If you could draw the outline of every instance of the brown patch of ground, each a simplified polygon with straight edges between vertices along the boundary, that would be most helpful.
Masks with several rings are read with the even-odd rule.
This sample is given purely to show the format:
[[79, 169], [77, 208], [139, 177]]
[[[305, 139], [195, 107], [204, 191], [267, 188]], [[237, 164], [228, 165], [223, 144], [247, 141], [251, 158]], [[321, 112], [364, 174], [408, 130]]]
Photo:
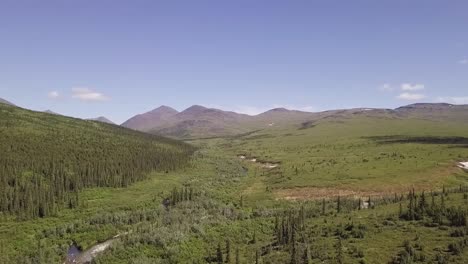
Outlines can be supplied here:
[[413, 180], [405, 183], [375, 182], [368, 182], [354, 189], [349, 188], [331, 187], [299, 187], [278, 189], [274, 191], [274, 195], [279, 199], [292, 200], [308, 200], [331, 199], [339, 197], [337, 196], [343, 197], [356, 198], [356, 199], [369, 197], [391, 197], [395, 195], [395, 193], [399, 195], [403, 194], [404, 195], [412, 189], [418, 192], [424, 191], [441, 190], [445, 184], [445, 187], [450, 187], [455, 184], [446, 184], [448, 179], [454, 176], [461, 169], [457, 166], [454, 166], [454, 162], [449, 162], [445, 164], [440, 164], [441, 166], [430, 171], [422, 172], [418, 175], [413, 176]]
[[339, 197], [351, 197], [356, 198], [373, 196], [371, 197], [380, 197], [385, 196], [392, 195], [392, 193], [385, 192], [371, 191], [362, 191], [346, 189], [332, 188], [306, 187], [299, 187], [297, 188], [279, 189], [273, 192], [279, 199], [294, 200], [312, 200], [327, 199]]

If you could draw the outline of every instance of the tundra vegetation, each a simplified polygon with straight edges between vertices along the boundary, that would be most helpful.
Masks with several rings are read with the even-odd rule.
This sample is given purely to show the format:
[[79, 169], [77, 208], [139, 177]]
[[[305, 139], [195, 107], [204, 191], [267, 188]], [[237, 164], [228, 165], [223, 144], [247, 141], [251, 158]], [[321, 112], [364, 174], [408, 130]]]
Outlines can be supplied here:
[[[71, 244], [83, 250], [121, 234], [110, 248], [92, 261], [98, 263], [466, 263], [468, 259], [468, 173], [457, 167], [457, 162], [468, 160], [468, 125], [419, 119], [387, 119], [371, 117], [332, 119], [304, 127], [300, 124], [268, 128], [239, 136], [188, 141], [188, 144], [129, 131], [114, 126], [35, 113], [4, 106], [2, 110], [0, 131], [2, 154], [12, 150], [11, 162], [1, 162], [2, 191], [8, 189], [8, 197], [17, 197], [18, 202], [2, 208], [0, 224], [0, 263], [59, 263], [64, 262]], [[55, 198], [53, 210], [46, 214], [26, 206], [29, 198], [35, 203]], [[63, 190], [53, 185], [53, 177], [63, 177], [68, 183]], [[63, 176], [48, 167], [60, 168], [61, 159], [64, 165]], [[45, 134], [52, 127], [42, 122], [56, 122], [59, 127]], [[56, 160], [58, 165], [42, 165]], [[278, 164], [274, 168], [262, 164]], [[18, 115], [16, 122], [10, 115]]]

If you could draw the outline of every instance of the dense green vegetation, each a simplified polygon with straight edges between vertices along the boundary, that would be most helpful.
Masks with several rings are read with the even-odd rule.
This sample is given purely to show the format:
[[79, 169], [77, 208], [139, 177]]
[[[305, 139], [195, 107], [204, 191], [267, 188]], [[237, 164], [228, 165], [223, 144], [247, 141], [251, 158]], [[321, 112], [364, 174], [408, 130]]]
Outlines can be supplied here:
[[314, 126], [305, 129], [299, 125], [266, 129], [229, 140], [219, 140], [221, 147], [235, 155], [244, 154], [248, 159], [255, 158], [259, 161], [280, 162], [282, 166], [267, 172], [262, 183], [282, 197], [288, 196], [295, 197], [301, 193], [310, 194], [308, 188], [326, 188], [330, 191], [350, 191], [374, 194], [391, 194], [395, 192], [406, 192], [411, 186], [418, 190], [442, 188], [443, 185], [455, 185], [466, 182], [468, 177], [456, 167], [457, 162], [468, 158], [468, 123], [444, 122], [420, 119], [390, 118], [356, 116], [351, 118], [333, 118], [314, 123]]
[[[467, 137], [468, 126], [464, 124], [416, 119], [385, 119], [359, 116], [345, 119], [330, 119], [305, 126], [297, 124], [260, 130], [229, 138], [218, 138], [190, 141], [198, 149], [184, 166], [171, 167], [156, 171], [147, 168], [139, 180], [124, 184], [83, 185], [77, 192], [81, 201], [71, 208], [67, 205], [53, 215], [31, 219], [6, 216], [0, 219], [0, 263], [60, 263], [65, 260], [69, 247], [74, 244], [83, 251], [119, 235], [110, 248], [94, 259], [95, 263], [385, 263], [466, 263], [468, 259], [468, 173], [456, 167], [456, 162], [468, 160]], [[157, 138], [156, 150], [166, 143], [171, 148], [191, 152], [192, 146]], [[115, 131], [116, 127], [86, 121], [83, 126], [91, 130], [109, 128]], [[140, 133], [118, 130], [127, 135], [113, 144], [123, 144], [133, 137], [142, 138]], [[96, 151], [93, 144], [86, 151]]]
[[134, 229], [108, 252], [97, 259], [96, 263], [418, 263], [464, 263], [468, 255], [466, 249], [466, 219], [468, 199], [467, 187], [461, 186], [425, 193], [408, 192], [390, 196], [356, 199], [352, 197], [325, 198], [320, 200], [295, 202], [258, 200], [238, 197], [236, 190], [250, 189], [251, 181], [262, 177], [256, 170], [256, 165], [248, 165], [249, 173], [245, 175], [242, 169], [221, 155], [217, 150], [205, 147], [204, 151], [195, 162], [193, 174], [183, 185], [192, 185], [203, 194], [193, 200], [165, 208], [153, 209], [161, 214], [159, 218], [139, 221]]
[[[468, 257], [466, 215], [468, 211], [468, 189], [464, 186], [453, 187], [431, 192], [409, 192], [383, 197], [363, 197], [359, 199], [352, 197], [331, 197], [318, 200], [290, 201], [252, 198], [247, 195], [242, 197], [238, 194], [249, 189], [252, 183], [262, 178], [255, 164], [245, 166], [237, 160], [232, 161], [213, 145], [205, 145], [196, 155], [187, 168], [168, 173], [155, 173], [143, 181], [121, 189], [99, 188], [82, 191], [80, 196], [87, 202], [74, 209], [63, 210], [58, 216], [20, 222], [7, 221], [0, 224], [0, 230], [4, 260], [14, 263], [57, 263], [64, 259], [69, 246], [73, 243], [84, 249], [113, 237], [117, 234], [122, 234], [121, 239], [94, 261], [98, 263], [257, 263], [324, 263], [464, 263]], [[7, 239], [15, 241], [8, 244]]]
[[79, 205], [79, 190], [91, 187], [124, 187], [143, 179], [147, 173], [153, 170], [164, 171], [173, 170], [186, 164], [194, 148], [186, 144], [167, 139], [135, 132], [115, 126], [25, 110], [20, 108], [0, 104], [0, 174], [0, 212], [4, 214], [14, 214], [20, 219], [24, 219], [54, 215], [62, 207], [75, 208]]

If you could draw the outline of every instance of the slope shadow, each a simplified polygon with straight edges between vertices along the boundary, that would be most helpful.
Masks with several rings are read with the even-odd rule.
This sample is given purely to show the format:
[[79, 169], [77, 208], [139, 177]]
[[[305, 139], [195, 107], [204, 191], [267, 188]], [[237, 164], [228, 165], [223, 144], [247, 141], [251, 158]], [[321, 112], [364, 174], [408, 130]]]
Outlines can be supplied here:
[[372, 140], [379, 144], [406, 144], [411, 143], [426, 144], [449, 145], [453, 145], [450, 147], [459, 148], [468, 148], [468, 138], [464, 137], [444, 137], [428, 136], [416, 137], [396, 135], [390, 136], [379, 136], [365, 137], [365, 139]]

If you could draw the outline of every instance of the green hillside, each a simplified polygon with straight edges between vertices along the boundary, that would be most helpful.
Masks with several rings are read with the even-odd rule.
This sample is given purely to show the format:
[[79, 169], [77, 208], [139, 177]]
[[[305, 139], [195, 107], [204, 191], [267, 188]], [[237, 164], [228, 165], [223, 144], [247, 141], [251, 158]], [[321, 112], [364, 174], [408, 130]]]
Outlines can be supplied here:
[[182, 166], [189, 160], [194, 148], [184, 143], [160, 137], [148, 135], [115, 126], [92, 121], [87, 121], [31, 111], [6, 105], [0, 104], [0, 183], [0, 211], [5, 214], [13, 214], [22, 219], [48, 216], [56, 214], [58, 209], [65, 207], [74, 208], [79, 204], [79, 190], [91, 187], [123, 187], [145, 178], [145, 174], [153, 170], [162, 171], [170, 171]]

